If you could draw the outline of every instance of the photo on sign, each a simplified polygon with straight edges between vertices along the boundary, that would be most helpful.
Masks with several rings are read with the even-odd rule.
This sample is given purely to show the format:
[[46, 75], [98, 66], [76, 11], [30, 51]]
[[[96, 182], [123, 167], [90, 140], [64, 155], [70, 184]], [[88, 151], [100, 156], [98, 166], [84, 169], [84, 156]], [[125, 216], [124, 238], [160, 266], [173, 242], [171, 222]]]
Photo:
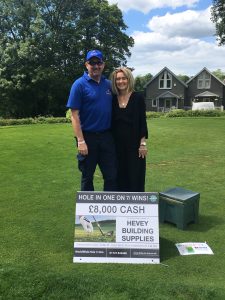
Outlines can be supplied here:
[[116, 221], [115, 217], [99, 216], [90, 215], [86, 216], [82, 216], [76, 217], [75, 226], [74, 238], [76, 239], [76, 242], [115, 242], [116, 240]]

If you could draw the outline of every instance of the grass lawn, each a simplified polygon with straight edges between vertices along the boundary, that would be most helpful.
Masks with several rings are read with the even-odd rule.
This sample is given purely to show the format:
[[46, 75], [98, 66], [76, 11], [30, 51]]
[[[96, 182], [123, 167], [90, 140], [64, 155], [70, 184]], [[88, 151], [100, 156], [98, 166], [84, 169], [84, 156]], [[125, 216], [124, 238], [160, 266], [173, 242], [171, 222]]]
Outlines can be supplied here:
[[[71, 124], [52, 124], [0, 127], [0, 195], [1, 207], [0, 282], [0, 299], [83, 299], [87, 300], [170, 299], [225, 299], [225, 249], [224, 245], [225, 235], [225, 196], [224, 192], [225, 178], [225, 118], [199, 118], [153, 119], [148, 121], [150, 136], [148, 143], [149, 153], [147, 165], [146, 191], [157, 192], [171, 187], [178, 186], [201, 193], [199, 224], [190, 224], [186, 231], [179, 230], [172, 224], [160, 224], [160, 251], [161, 265], [92, 264], [72, 264], [73, 249], [75, 193], [80, 187], [80, 174], [77, 169]], [[205, 242], [212, 248], [214, 255], [206, 255], [180, 256], [175, 247], [175, 242]], [[95, 176], [96, 190], [102, 190], [102, 179], [98, 169]]]

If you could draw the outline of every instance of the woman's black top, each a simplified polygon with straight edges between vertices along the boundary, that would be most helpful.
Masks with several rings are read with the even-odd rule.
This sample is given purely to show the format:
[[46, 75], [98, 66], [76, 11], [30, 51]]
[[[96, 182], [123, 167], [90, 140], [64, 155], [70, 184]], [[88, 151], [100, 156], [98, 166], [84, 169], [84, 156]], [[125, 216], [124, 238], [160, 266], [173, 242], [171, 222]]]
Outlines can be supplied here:
[[146, 111], [144, 98], [141, 94], [137, 92], [133, 92], [131, 95], [126, 107], [120, 109], [118, 101], [117, 96], [113, 96], [112, 120], [112, 128], [113, 134], [117, 143], [126, 144], [127, 147], [135, 148], [139, 148], [140, 144], [140, 141], [142, 137], [148, 138], [148, 132], [146, 118]]

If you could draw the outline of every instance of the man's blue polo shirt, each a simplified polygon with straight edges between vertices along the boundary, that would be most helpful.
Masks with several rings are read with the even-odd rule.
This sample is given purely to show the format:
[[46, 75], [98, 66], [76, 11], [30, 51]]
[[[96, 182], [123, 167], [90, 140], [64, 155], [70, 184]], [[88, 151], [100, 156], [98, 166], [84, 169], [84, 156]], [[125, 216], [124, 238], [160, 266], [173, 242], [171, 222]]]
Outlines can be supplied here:
[[79, 110], [79, 114], [81, 125], [82, 131], [96, 132], [103, 131], [109, 129], [111, 125], [112, 98], [111, 87], [111, 83], [103, 75], [99, 83], [90, 78], [86, 72], [84, 72], [84, 75], [75, 81], [72, 86], [67, 104], [67, 107], [75, 110]]

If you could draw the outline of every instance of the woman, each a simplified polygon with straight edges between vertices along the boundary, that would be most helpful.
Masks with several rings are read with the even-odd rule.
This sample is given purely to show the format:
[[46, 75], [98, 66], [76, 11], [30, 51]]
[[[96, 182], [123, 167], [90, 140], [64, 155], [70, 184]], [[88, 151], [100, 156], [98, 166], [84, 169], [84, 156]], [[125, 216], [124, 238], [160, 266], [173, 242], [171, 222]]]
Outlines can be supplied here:
[[145, 102], [143, 97], [141, 94], [134, 91], [134, 79], [131, 71], [127, 68], [122, 67], [114, 71], [111, 76], [112, 82], [112, 90], [115, 95], [113, 98], [112, 123], [112, 129], [115, 140], [118, 162], [118, 191], [137, 192], [144, 192], [145, 184], [146, 160], [147, 150], [146, 141], [148, 134], [146, 119]]

